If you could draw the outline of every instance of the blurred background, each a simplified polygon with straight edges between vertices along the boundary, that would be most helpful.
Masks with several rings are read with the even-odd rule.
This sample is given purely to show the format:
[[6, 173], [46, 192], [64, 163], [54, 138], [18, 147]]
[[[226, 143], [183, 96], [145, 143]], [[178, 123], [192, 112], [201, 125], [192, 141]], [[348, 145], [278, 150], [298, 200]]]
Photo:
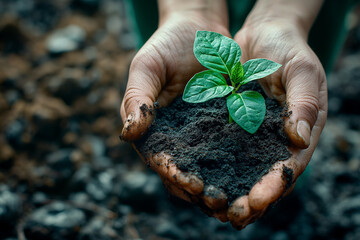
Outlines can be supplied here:
[[268, 239], [274, 240], [303, 239], [360, 239], [360, 26], [359, 7], [349, 16], [347, 28], [349, 33], [334, 70], [328, 77], [329, 91], [329, 117], [320, 142], [309, 167], [298, 182], [294, 192], [269, 210], [263, 218], [240, 232], [233, 229], [229, 223], [222, 223], [205, 215], [196, 208], [172, 197], [166, 192], [159, 178], [143, 164], [129, 144], [120, 141], [118, 137], [122, 128], [119, 110], [126, 84], [129, 64], [135, 53], [136, 40], [126, 12], [126, 6], [123, 0], [0, 0], [0, 239], [56, 239], [104, 240], [111, 239]]

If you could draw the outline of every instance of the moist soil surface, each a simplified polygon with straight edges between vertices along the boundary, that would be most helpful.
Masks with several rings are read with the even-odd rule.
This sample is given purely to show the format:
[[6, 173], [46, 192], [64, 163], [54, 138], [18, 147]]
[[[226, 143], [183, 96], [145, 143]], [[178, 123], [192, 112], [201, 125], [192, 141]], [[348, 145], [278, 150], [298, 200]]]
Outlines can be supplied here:
[[[266, 99], [267, 112], [263, 123], [255, 134], [248, 133], [234, 122], [229, 124], [228, 112], [225, 98], [211, 100], [201, 104], [186, 103], [179, 97], [168, 107], [157, 110], [155, 120], [145, 136], [135, 144], [143, 155], [152, 154], [163, 152], [173, 156], [173, 161], [181, 171], [193, 173], [200, 177], [206, 184], [215, 186], [223, 190], [226, 194], [230, 203], [240, 196], [248, 194], [251, 189], [260, 178], [267, 173], [275, 162], [288, 159], [291, 155], [287, 148], [289, 142], [283, 131], [284, 119], [286, 111], [279, 106], [276, 101], [266, 97], [257, 83], [248, 84], [247, 89], [260, 91]], [[284, 172], [284, 176], [289, 174]]]

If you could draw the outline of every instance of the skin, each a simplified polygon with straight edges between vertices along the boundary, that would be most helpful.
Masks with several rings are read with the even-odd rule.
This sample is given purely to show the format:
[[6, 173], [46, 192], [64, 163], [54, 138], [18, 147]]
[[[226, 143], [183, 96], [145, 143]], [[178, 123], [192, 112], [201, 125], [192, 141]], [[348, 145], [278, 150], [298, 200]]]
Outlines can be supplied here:
[[[241, 229], [263, 215], [270, 204], [291, 192], [297, 178], [305, 169], [317, 144], [326, 120], [327, 110], [327, 96], [326, 77], [322, 66], [317, 57], [307, 44], [308, 32], [322, 4], [321, 0], [306, 0], [302, 1], [288, 0], [258, 0], [243, 26], [234, 37], [243, 51], [242, 62], [255, 58], [266, 58], [284, 65], [277, 72], [259, 81], [269, 96], [288, 106], [292, 113], [285, 123], [285, 130], [293, 144], [289, 149], [293, 156], [288, 160], [276, 163], [268, 174], [263, 177], [252, 189], [248, 195], [238, 198], [229, 207], [225, 193], [213, 186], [207, 186], [196, 176], [182, 172], [170, 161], [171, 157], [164, 153], [141, 157], [160, 176], [165, 185], [171, 193], [185, 200], [196, 204], [206, 213], [224, 222], [229, 221], [236, 229]], [[151, 115], [143, 116], [139, 108], [143, 103], [151, 107], [156, 100], [162, 106], [167, 106], [173, 99], [181, 94], [188, 80], [196, 73], [204, 69], [195, 58], [192, 51], [196, 30], [214, 31], [229, 37], [226, 2], [217, 0], [180, 1], [172, 0], [158, 0], [160, 16], [159, 28], [137, 54], [131, 64], [127, 88], [121, 107], [121, 115], [124, 122], [122, 138], [130, 142], [142, 136], [153, 119]], [[284, 188], [287, 183], [282, 174], [284, 165], [292, 169], [294, 174], [294, 180], [289, 189]]]

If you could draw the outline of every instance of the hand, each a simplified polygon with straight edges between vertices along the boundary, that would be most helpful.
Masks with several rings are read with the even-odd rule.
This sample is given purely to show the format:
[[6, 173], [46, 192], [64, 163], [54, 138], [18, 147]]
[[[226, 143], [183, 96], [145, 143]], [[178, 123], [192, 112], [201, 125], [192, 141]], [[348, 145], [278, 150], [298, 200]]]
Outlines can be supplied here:
[[[177, 11], [164, 14], [160, 5], [160, 27], [139, 51], [133, 60], [130, 69], [127, 89], [121, 107], [121, 114], [124, 124], [122, 139], [132, 141], [140, 137], [146, 130], [152, 120], [152, 114], [143, 114], [140, 109], [141, 106], [153, 107], [153, 102], [158, 101], [161, 106], [166, 106], [176, 97], [181, 94], [188, 80], [196, 73], [204, 70], [193, 54], [193, 46], [196, 30], [203, 30], [214, 31], [230, 37], [228, 30], [226, 5], [224, 8], [225, 1], [214, 0], [209, 6], [191, 6], [196, 10]], [[205, 185], [197, 176], [181, 172], [173, 163], [169, 162], [170, 156], [162, 153], [149, 156], [143, 156], [146, 163], [159, 174], [165, 185], [171, 193], [187, 201], [200, 205], [205, 212], [226, 222], [226, 209], [220, 210], [227, 207], [226, 196], [214, 187]], [[195, 4], [200, 1], [191, 0], [182, 2], [176, 1], [164, 9], [174, 8], [180, 9], [189, 2]], [[174, 7], [176, 3], [182, 6]], [[209, 196], [218, 196], [216, 199]], [[205, 194], [210, 192], [214, 194]]]
[[[260, 82], [267, 95], [275, 99], [280, 103], [287, 106], [291, 114], [285, 123], [285, 130], [293, 145], [289, 150], [292, 152], [292, 157], [285, 161], [277, 162], [268, 174], [263, 177], [252, 189], [248, 195], [235, 200], [228, 210], [228, 217], [235, 228], [241, 229], [261, 216], [269, 205], [292, 190], [296, 180], [306, 167], [318, 142], [320, 134], [325, 124], [327, 113], [327, 94], [326, 77], [322, 66], [318, 58], [308, 45], [306, 41], [306, 34], [287, 21], [269, 21], [246, 24], [236, 35], [234, 40], [238, 42], [243, 52], [242, 62], [255, 58], [264, 58], [274, 61], [283, 65], [277, 72], [262, 80]], [[293, 181], [289, 183], [283, 177], [283, 166], [293, 169]], [[291, 185], [290, 189], [285, 187]]]

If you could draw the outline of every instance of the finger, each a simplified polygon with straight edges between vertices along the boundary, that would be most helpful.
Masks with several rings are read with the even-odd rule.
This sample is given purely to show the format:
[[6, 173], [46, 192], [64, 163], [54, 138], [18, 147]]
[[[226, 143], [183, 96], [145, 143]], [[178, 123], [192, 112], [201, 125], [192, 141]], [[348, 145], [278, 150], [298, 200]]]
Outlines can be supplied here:
[[121, 138], [127, 141], [133, 141], [141, 137], [146, 131], [154, 116], [154, 111], [153, 104], [161, 91], [165, 77], [165, 67], [162, 61], [162, 57], [158, 53], [154, 52], [149, 53], [141, 49], [132, 62], [130, 67], [127, 88], [122, 103], [120, 111], [124, 124], [124, 126], [121, 134]]
[[283, 162], [278, 162], [269, 173], [262, 177], [260, 181], [254, 185], [249, 194], [249, 205], [252, 209], [260, 211], [267, 208], [270, 204], [274, 202], [279, 198], [280, 198], [285, 190], [286, 186], [286, 182], [287, 180], [283, 178]]
[[286, 95], [286, 99], [290, 114], [290, 115], [285, 121], [285, 130], [293, 144], [302, 149], [307, 148], [310, 144], [310, 138], [312, 129], [317, 119], [319, 110], [320, 109], [319, 96], [320, 89], [326, 80], [325, 74], [317, 57], [311, 52], [312, 59], [298, 60], [296, 64], [290, 64], [285, 67], [284, 72], [285, 76], [283, 78], [288, 80], [285, 84]]
[[250, 217], [250, 212], [251, 212], [248, 200], [248, 196], [247, 195], [239, 198], [234, 201], [230, 207], [228, 211], [228, 218], [234, 228], [240, 230], [245, 227], [244, 225], [246, 218]]
[[223, 209], [223, 210], [216, 211], [213, 213], [213, 217], [217, 218], [218, 219], [222, 222], [224, 223], [225, 222], [229, 221], [228, 217], [227, 216], [227, 209]]
[[292, 155], [288, 160], [276, 162], [268, 173], [261, 178], [259, 182], [254, 185], [249, 194], [249, 204], [252, 209], [257, 210], [261, 210], [266, 209], [269, 205], [277, 200], [285, 194], [283, 193], [289, 191], [293, 186], [297, 178], [305, 169], [308, 161], [304, 161], [299, 157], [300, 153], [308, 150], [301, 151], [295, 148], [288, 148]]
[[285, 161], [277, 162], [271, 169], [268, 174], [264, 175], [259, 182], [254, 185], [249, 194], [249, 205], [253, 210], [261, 211], [265, 209], [280, 198], [291, 192], [295, 184], [297, 178], [305, 169], [308, 162], [301, 159], [299, 157], [301, 151], [299, 149], [292, 148], [288, 149], [292, 152], [292, 157]]
[[204, 187], [204, 195], [202, 196], [203, 202], [204, 200], [205, 205], [211, 209], [216, 210], [223, 209], [227, 207], [227, 197], [225, 193], [219, 189], [212, 185], [208, 185]]
[[199, 195], [203, 190], [204, 186], [203, 181], [193, 174], [188, 173], [180, 171], [177, 167], [171, 160], [171, 156], [167, 154], [163, 153], [159, 153], [149, 157], [149, 163], [151, 168], [164, 178], [165, 178], [170, 182], [178, 187], [183, 189], [193, 195]]
[[177, 187], [166, 179], [166, 178], [160, 176], [161, 179], [164, 185], [170, 194], [171, 194], [187, 202], [192, 202], [190, 196], [189, 198], [189, 194], [185, 191], [184, 190]]
[[310, 160], [317, 143], [326, 120], [326, 105], [324, 105], [325, 111], [320, 104], [321, 108], [318, 115], [318, 118], [313, 128], [311, 135], [311, 143], [308, 149], [302, 150], [292, 147], [288, 149], [292, 154], [291, 158], [285, 161], [277, 162], [272, 168], [269, 173], [262, 177], [260, 181], [253, 187], [249, 194], [249, 204], [251, 208], [258, 210], [264, 209], [281, 197], [286, 195], [291, 192], [295, 185], [296, 180], [305, 170]]
[[[292, 154], [292, 156], [289, 160], [277, 163], [270, 172], [266, 175], [254, 186], [249, 195], [251, 207], [255, 209], [261, 209], [266, 207], [277, 199], [282, 196], [284, 190], [286, 191], [284, 195], [290, 192], [292, 187], [293, 189], [296, 180], [303, 172], [308, 164], [314, 151], [326, 121], [327, 111], [327, 88], [325, 82], [320, 86], [319, 93], [319, 110], [316, 121], [312, 129], [310, 139], [311, 139], [309, 147], [305, 150], [301, 150], [294, 147], [290, 147], [289, 150]], [[292, 170], [293, 174], [293, 179], [291, 184], [285, 175], [285, 178], [283, 175], [284, 166]], [[288, 186], [291, 186], [288, 190]]]
[[255, 210], [250, 207], [249, 203], [249, 199], [247, 195], [236, 199], [230, 207], [228, 211], [228, 218], [234, 228], [240, 230], [244, 228], [249, 224], [253, 222], [259, 218], [263, 215], [266, 209], [259, 210]]

